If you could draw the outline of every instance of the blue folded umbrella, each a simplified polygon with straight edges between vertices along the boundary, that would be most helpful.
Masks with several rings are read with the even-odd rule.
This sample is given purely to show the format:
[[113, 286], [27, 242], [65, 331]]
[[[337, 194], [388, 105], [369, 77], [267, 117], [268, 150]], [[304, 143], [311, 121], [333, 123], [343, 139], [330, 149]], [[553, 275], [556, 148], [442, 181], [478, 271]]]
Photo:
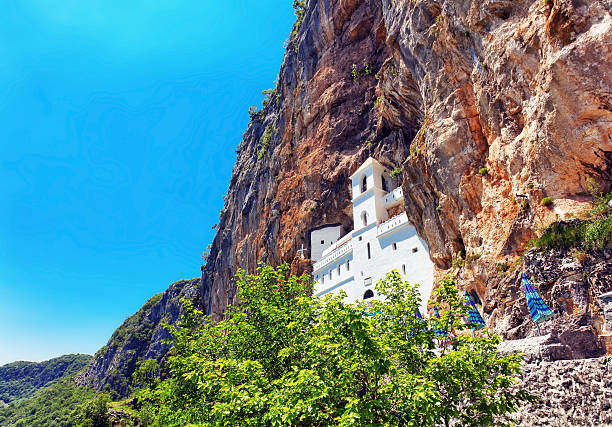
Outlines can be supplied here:
[[532, 320], [536, 323], [540, 323], [548, 319], [554, 315], [548, 307], [540, 296], [538, 292], [534, 289], [533, 285], [523, 272], [522, 278], [528, 306]]
[[468, 318], [469, 322], [474, 330], [478, 330], [484, 328], [486, 324], [477, 309], [474, 302], [466, 290], [465, 292], [466, 304], [468, 307]]
[[[441, 338], [445, 337], [446, 335], [443, 331], [438, 328], [435, 328], [434, 331], [434, 335]], [[436, 307], [434, 307], [434, 316], [439, 319], [440, 319], [440, 315]]]

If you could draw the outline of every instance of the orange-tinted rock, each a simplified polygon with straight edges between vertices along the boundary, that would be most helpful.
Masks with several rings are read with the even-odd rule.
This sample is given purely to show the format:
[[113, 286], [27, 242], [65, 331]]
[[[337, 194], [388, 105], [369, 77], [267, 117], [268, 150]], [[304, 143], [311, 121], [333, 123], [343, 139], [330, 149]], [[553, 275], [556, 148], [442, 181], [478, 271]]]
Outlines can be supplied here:
[[[326, 223], [341, 223], [348, 231], [352, 224], [347, 176], [370, 154], [390, 167], [401, 167], [407, 215], [429, 247], [438, 278], [453, 270], [452, 261], [460, 251], [469, 259], [458, 275], [460, 287], [476, 290], [484, 302], [484, 318], [495, 331], [516, 339], [532, 333], [515, 274], [499, 275], [499, 265], [512, 264], [517, 271], [523, 268], [519, 256], [525, 253], [525, 243], [552, 221], [582, 215], [591, 201], [585, 195], [587, 179], [592, 178], [609, 192], [612, 174], [612, 17], [602, 2], [526, 1], [507, 2], [476, 0], [440, 1], [310, 0], [297, 40], [289, 45], [279, 75], [278, 100], [265, 107], [261, 121], [253, 120], [245, 132], [209, 261], [202, 274], [203, 297], [213, 314], [220, 317], [234, 296], [232, 277], [238, 266], [253, 271], [259, 260], [274, 264], [289, 262], [295, 272], [308, 271], [309, 264], [297, 260], [297, 249], [309, 244], [308, 229]], [[267, 125], [275, 128], [268, 151], [258, 160], [261, 138]], [[545, 196], [553, 198], [553, 206], [542, 206], [539, 201]], [[555, 293], [544, 293], [556, 308]], [[569, 295], [573, 307], [579, 306], [575, 295]], [[598, 320], [593, 317], [582, 321], [594, 325]], [[571, 315], [566, 320], [570, 323], [581, 316]]]

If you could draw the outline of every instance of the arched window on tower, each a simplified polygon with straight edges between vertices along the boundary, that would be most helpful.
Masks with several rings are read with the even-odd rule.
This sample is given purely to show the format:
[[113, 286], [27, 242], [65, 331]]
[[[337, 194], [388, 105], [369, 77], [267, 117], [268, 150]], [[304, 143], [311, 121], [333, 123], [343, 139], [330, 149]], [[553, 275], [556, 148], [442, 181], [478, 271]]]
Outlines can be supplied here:
[[374, 292], [370, 289], [368, 289], [364, 294], [363, 298], [364, 300], [375, 297], [374, 296]]
[[361, 182], [361, 191], [362, 193], [366, 191], [367, 189], [367, 176], [363, 176]]
[[383, 174], [383, 176], [381, 176], [382, 185], [382, 189], [387, 192], [389, 192], [388, 184], [386, 179]]
[[371, 255], [370, 244], [368, 241], [367, 246], [367, 255], [368, 259], [371, 259]]
[[363, 226], [367, 226], [368, 222], [367, 216], [367, 212], [363, 211], [361, 215], [362, 223]]

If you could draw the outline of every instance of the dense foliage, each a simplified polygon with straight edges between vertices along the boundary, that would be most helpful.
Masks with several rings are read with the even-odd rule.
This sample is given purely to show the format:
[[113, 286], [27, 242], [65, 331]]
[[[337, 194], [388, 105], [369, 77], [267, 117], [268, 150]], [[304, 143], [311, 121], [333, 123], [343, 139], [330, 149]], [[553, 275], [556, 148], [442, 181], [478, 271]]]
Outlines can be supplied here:
[[22, 400], [5, 408], [0, 408], [0, 426], [10, 425], [15, 427], [28, 426], [63, 427], [74, 426], [77, 415], [84, 403], [94, 399], [95, 394], [93, 390], [77, 386], [71, 378], [63, 378], [56, 383], [41, 390], [28, 399]]
[[108, 410], [109, 406], [110, 398], [108, 395], [103, 393], [83, 403], [72, 412], [72, 425], [80, 427], [106, 427], [110, 426], [110, 422]]
[[60, 379], [71, 375], [80, 370], [88, 364], [92, 357], [84, 354], [72, 354], [59, 357], [38, 363], [32, 362], [15, 362], [0, 366], [0, 401], [6, 403], [10, 403], [19, 399], [27, 398], [39, 389], [52, 384]]
[[500, 357], [496, 351], [499, 338], [486, 332], [473, 337], [467, 331], [465, 302], [458, 294], [452, 277], [445, 278], [436, 292], [437, 306], [442, 313], [441, 318], [420, 319], [416, 315], [419, 305], [417, 286], [405, 283], [395, 271], [375, 287], [384, 300], [353, 304], [344, 303], [342, 295], [317, 298], [310, 296], [311, 278], [290, 276], [286, 265], [276, 268], [260, 265], [258, 275], [238, 274], [239, 304], [230, 308], [224, 321], [212, 322], [187, 305], [179, 327], [168, 326], [175, 343], [167, 361], [172, 375], [163, 381], [154, 381], [139, 393], [139, 404], [151, 410], [156, 425], [240, 425], [263, 426], [299, 425], [390, 425], [425, 426], [457, 422], [463, 425], [503, 425], [522, 400], [532, 399], [526, 392], [514, 390], [512, 376], [520, 370], [520, 356]]

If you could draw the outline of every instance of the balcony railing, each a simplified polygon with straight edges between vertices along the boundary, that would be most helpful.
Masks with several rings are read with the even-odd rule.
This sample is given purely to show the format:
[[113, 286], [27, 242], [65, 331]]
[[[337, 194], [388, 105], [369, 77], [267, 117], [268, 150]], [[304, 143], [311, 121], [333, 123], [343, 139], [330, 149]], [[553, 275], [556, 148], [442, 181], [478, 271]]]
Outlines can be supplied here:
[[353, 251], [353, 245], [351, 241], [347, 241], [341, 246], [337, 248], [326, 256], [314, 264], [313, 269], [315, 271], [317, 271], [328, 264], [340, 258], [349, 253]]
[[347, 243], [351, 241], [352, 233], [348, 233], [332, 245], [324, 250], [322, 253], [323, 258], [332, 252], [341, 247]]
[[409, 223], [406, 213], [402, 211], [402, 213], [382, 223], [377, 226], [377, 237], [382, 235], [404, 225]]
[[402, 187], [398, 187], [393, 190], [384, 196], [384, 205], [387, 209], [396, 205], [400, 203], [403, 199], [404, 198], [403, 193]]

